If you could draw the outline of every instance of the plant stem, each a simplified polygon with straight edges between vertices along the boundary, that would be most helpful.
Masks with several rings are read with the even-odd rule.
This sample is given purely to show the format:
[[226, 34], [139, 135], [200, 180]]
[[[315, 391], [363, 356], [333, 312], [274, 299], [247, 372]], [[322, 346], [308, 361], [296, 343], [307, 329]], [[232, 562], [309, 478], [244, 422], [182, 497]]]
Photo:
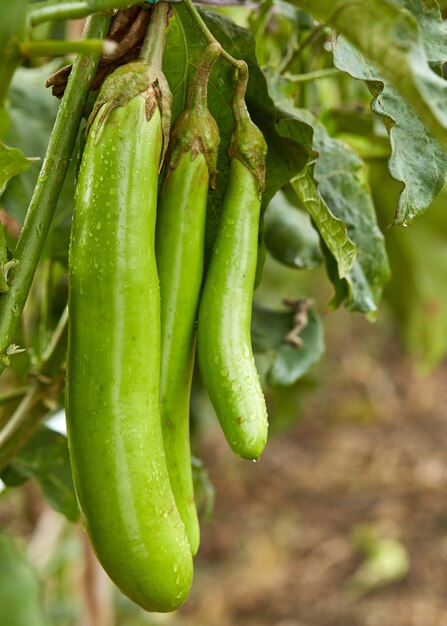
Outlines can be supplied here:
[[[190, 15], [195, 22], [202, 34], [209, 44], [219, 43], [211, 32], [198, 11], [194, 5], [192, 0], [183, 0], [184, 5], [190, 14]], [[233, 66], [239, 69], [241, 68], [241, 61], [235, 58], [222, 48], [221, 56]]]
[[323, 78], [331, 77], [335, 75], [340, 74], [339, 70], [335, 68], [327, 68], [323, 69], [317, 70], [307, 73], [294, 75], [295, 74], [286, 74], [282, 76], [292, 83], [305, 82], [311, 82], [311, 81]]
[[324, 34], [325, 29], [327, 28], [325, 24], [322, 23], [315, 27], [309, 34], [296, 48], [288, 58], [284, 60], [279, 70], [279, 74], [285, 74], [290, 67], [299, 57], [302, 53], [304, 49], [316, 41], [320, 36]]
[[37, 282], [40, 288], [39, 301], [40, 299], [40, 310], [38, 334], [39, 338], [39, 355], [43, 355], [47, 340], [50, 303], [50, 293], [51, 273], [53, 261], [51, 258], [45, 258], [42, 261], [38, 269], [38, 273], [40, 269]]
[[19, 47], [20, 54], [24, 57], [59, 56], [62, 56], [73, 53], [94, 54], [102, 54], [104, 50], [104, 40], [100, 39], [87, 39], [89, 40], [71, 41], [57, 41], [53, 40], [27, 41], [21, 43]]
[[206, 48], [196, 72], [192, 79], [187, 98], [187, 108], [194, 110], [206, 110], [208, 105], [207, 103], [208, 85], [210, 74], [218, 58], [222, 52], [222, 47], [217, 43], [211, 43]]
[[56, 352], [58, 346], [61, 341], [64, 334], [67, 328], [68, 320], [68, 306], [66, 306], [51, 337], [51, 338], [45, 350], [42, 355], [42, 364], [41, 368], [45, 369], [45, 366], [51, 363], [51, 361]]
[[16, 68], [21, 62], [19, 51], [19, 42], [26, 37], [26, 0], [15, 0], [12, 2], [2, 2], [0, 24], [0, 108], [3, 107], [12, 77]]
[[143, 44], [140, 55], [151, 67], [155, 71], [162, 71], [163, 57], [166, 33], [166, 29], [168, 22], [170, 7], [169, 3], [165, 2], [158, 2], [152, 10], [151, 16], [147, 32]]
[[35, 26], [43, 22], [51, 20], [79, 19], [97, 12], [107, 11], [125, 8], [134, 4], [140, 4], [140, 2], [132, 2], [132, 0], [67, 0], [63, 1], [51, 0], [40, 2], [31, 5], [28, 11], [28, 19], [31, 26]]
[[[4, 353], [13, 340], [20, 318], [52, 219], [72, 153], [89, 90], [100, 58], [100, 53], [84, 55], [78, 55], [73, 66], [65, 93], [59, 108], [45, 158], [27, 213], [14, 254], [19, 263], [9, 282], [10, 290], [0, 296], [0, 355]], [[84, 33], [84, 38], [103, 38], [107, 33], [111, 17], [95, 15], [88, 21]], [[0, 360], [0, 375], [6, 367], [5, 363]]]
[[28, 385], [24, 387], [20, 387], [12, 389], [8, 391], [3, 392], [0, 396], [0, 406], [10, 401], [25, 396], [29, 392], [30, 388]]
[[37, 414], [34, 410], [36, 406], [44, 396], [44, 391], [41, 384], [35, 383], [29, 390], [16, 409], [8, 422], [0, 432], [0, 471], [9, 463], [28, 440], [35, 429], [41, 418], [41, 414]]

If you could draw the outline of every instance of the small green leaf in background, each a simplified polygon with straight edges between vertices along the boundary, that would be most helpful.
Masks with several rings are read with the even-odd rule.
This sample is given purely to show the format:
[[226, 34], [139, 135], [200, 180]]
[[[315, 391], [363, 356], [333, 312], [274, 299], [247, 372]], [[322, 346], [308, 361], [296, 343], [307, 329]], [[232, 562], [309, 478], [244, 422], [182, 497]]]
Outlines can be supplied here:
[[308, 213], [293, 205], [283, 192], [278, 192], [271, 200], [264, 215], [264, 237], [266, 245], [272, 256], [285, 265], [299, 269], [311, 269], [319, 266], [323, 259], [318, 234], [312, 225]]
[[27, 560], [23, 552], [12, 538], [4, 532], [0, 532], [0, 625], [5, 626], [49, 626], [49, 621], [45, 618], [42, 607], [42, 586], [36, 574]]
[[404, 230], [392, 228], [386, 233], [392, 271], [392, 277], [389, 288], [385, 290], [385, 298], [392, 309], [405, 346], [409, 353], [418, 360], [419, 367], [424, 370], [428, 370], [439, 364], [447, 352], [447, 215], [445, 208], [447, 195], [444, 191], [435, 205], [412, 227]]
[[337, 68], [348, 73], [356, 79], [365, 80], [374, 98], [371, 105], [372, 110], [382, 117], [390, 137], [392, 152], [389, 162], [389, 172], [394, 179], [403, 183], [404, 187], [400, 195], [397, 210], [394, 217], [394, 224], [409, 223], [426, 209], [444, 185], [447, 169], [447, 154], [428, 130], [413, 110], [390, 84], [382, 78], [372, 65], [368, 63], [354, 47], [342, 37], [336, 37], [333, 44], [334, 63]]
[[357, 599], [370, 592], [401, 581], [408, 572], [410, 562], [407, 550], [403, 544], [393, 538], [380, 536], [379, 532], [372, 526], [365, 524], [361, 524], [354, 528], [353, 535], [353, 541], [358, 550], [363, 554], [364, 560], [351, 577], [346, 581], [345, 585], [350, 595]]
[[294, 313], [289, 311], [278, 311], [265, 308], [255, 304], [253, 308], [252, 321], [252, 338], [254, 351], [258, 353], [266, 353], [271, 358], [272, 363], [266, 377], [267, 383], [273, 387], [291, 385], [303, 376], [319, 361], [325, 350], [323, 325], [320, 316], [312, 309], [307, 310], [308, 322], [299, 335], [302, 342], [301, 347], [294, 346], [286, 341], [286, 337], [294, 325], [293, 321]]
[[0, 142], [0, 197], [4, 192], [8, 181], [15, 176], [27, 170], [32, 162], [40, 159], [27, 158], [19, 149], [9, 147]]
[[214, 486], [210, 479], [206, 468], [203, 462], [198, 457], [191, 455], [191, 462], [195, 499], [198, 512], [202, 515], [205, 520], [211, 519], [215, 504], [216, 494]]
[[22, 450], [2, 472], [1, 477], [7, 486], [16, 486], [29, 479], [34, 479], [39, 485], [45, 498], [52, 508], [66, 516], [71, 521], [75, 521], [79, 518], [79, 514], [73, 485], [66, 437], [42, 425]]

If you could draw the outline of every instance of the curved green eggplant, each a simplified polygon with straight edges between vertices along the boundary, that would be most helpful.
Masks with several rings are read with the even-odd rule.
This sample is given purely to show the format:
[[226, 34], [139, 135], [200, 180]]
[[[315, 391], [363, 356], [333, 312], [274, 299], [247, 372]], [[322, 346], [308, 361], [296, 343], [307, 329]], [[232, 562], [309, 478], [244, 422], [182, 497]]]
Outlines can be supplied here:
[[230, 147], [230, 173], [219, 226], [201, 299], [198, 324], [198, 359], [202, 378], [230, 447], [242, 458], [258, 459], [266, 445], [268, 426], [266, 406], [252, 351], [250, 331], [253, 294], [256, 270], [261, 196], [265, 164], [265, 142], [259, 130], [250, 120], [243, 98], [246, 88], [238, 86], [233, 106], [235, 118], [235, 126]]

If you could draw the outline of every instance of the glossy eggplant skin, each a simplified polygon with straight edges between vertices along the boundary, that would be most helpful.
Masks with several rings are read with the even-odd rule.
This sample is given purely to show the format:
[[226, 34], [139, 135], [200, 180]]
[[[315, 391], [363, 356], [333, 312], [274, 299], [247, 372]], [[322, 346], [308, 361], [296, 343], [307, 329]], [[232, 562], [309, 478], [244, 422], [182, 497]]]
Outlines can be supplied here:
[[156, 234], [156, 257], [160, 281], [162, 353], [160, 387], [160, 406], [164, 443], [169, 475], [177, 507], [184, 523], [193, 556], [199, 551], [200, 529], [195, 503], [191, 464], [189, 405], [195, 354], [196, 324], [204, 267], [205, 231], [208, 190], [215, 180], [219, 137], [218, 126], [208, 109], [207, 97], [210, 74], [221, 51], [220, 44], [214, 43], [207, 47], [189, 86], [186, 102], [172, 129], [167, 156], [166, 173], [159, 197]]
[[161, 307], [162, 353], [160, 400], [163, 434], [169, 474], [177, 506], [186, 528], [192, 554], [196, 555], [200, 540], [200, 531], [195, 502], [191, 467], [189, 406], [195, 347], [195, 324], [197, 317], [199, 297], [202, 283], [206, 210], [209, 178], [208, 165], [202, 153], [194, 157], [189, 151], [184, 153], [163, 187], [160, 197], [156, 244], [157, 265], [160, 279]]
[[192, 557], [184, 526], [177, 509], [170, 484], [163, 445], [159, 405], [160, 355], [160, 298], [154, 246], [158, 174], [162, 143], [160, 112], [157, 106], [148, 120], [144, 95], [138, 95], [111, 111], [105, 121], [99, 126], [100, 110], [90, 127], [79, 175], [69, 258], [69, 341], [66, 403], [69, 446], [76, 491], [84, 525], [99, 560], [115, 584], [132, 600], [148, 611], [166, 612], [176, 609], [186, 599], [192, 580]]
[[267, 440], [268, 423], [266, 406], [252, 351], [250, 331], [253, 293], [255, 280], [257, 257], [260, 208], [260, 185], [258, 177], [239, 158], [233, 157], [230, 163], [230, 173], [218, 231], [201, 299], [198, 323], [198, 360], [203, 381], [229, 445], [236, 454], [247, 459], [258, 459], [262, 453]]

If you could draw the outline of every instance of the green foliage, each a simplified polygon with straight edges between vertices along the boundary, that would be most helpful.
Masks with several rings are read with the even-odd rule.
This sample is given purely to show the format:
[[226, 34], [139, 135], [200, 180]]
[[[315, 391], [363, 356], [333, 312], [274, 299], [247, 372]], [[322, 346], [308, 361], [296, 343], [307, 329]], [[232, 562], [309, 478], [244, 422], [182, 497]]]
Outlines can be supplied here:
[[17, 486], [30, 479], [34, 479], [39, 485], [47, 502], [57, 511], [62, 513], [71, 521], [75, 521], [79, 518], [79, 514], [75, 496], [68, 453], [68, 447], [66, 437], [44, 426], [40, 426], [28, 443], [7, 467], [3, 470], [1, 477], [5, 484], [10, 487]]
[[0, 624], [11, 626], [50, 626], [42, 611], [42, 586], [36, 574], [27, 560], [22, 550], [13, 539], [4, 532], [0, 532]]
[[[416, 361], [419, 368], [427, 372], [441, 362], [447, 352], [447, 292], [445, 286], [447, 282], [447, 214], [445, 210], [446, 190], [444, 189], [426, 213], [420, 217], [414, 225], [404, 230], [397, 227], [385, 229], [386, 242], [391, 268], [391, 279], [384, 292], [385, 301], [390, 307], [394, 316], [396, 327], [399, 331], [406, 349]], [[374, 198], [381, 221], [385, 223], [388, 219], [387, 209], [395, 200], [397, 193], [396, 185], [385, 185], [387, 173], [384, 166], [376, 164], [371, 167], [371, 180], [374, 191]]]
[[355, 527], [353, 533], [353, 542], [364, 557], [363, 562], [346, 582], [345, 586], [353, 598], [358, 598], [376, 589], [401, 581], [408, 572], [410, 563], [408, 553], [404, 545], [392, 537], [382, 537], [374, 527], [363, 524]]
[[266, 354], [271, 362], [266, 378], [268, 384], [274, 387], [292, 385], [309, 371], [321, 357], [324, 352], [323, 326], [320, 316], [312, 309], [308, 310], [306, 324], [299, 334], [301, 346], [294, 346], [285, 339], [294, 326], [293, 312], [271, 310], [256, 304], [253, 309], [252, 326], [252, 339], [255, 352]]
[[338, 69], [345, 71], [355, 78], [365, 80], [374, 98], [372, 105], [373, 111], [382, 117], [390, 137], [392, 153], [389, 163], [389, 171], [394, 179], [404, 184], [394, 219], [395, 224], [409, 223], [427, 207], [443, 186], [447, 170], [447, 154], [442, 148], [411, 107], [401, 98], [396, 90], [361, 56], [359, 52], [342, 37], [337, 37], [334, 42], [334, 62]]
[[9, 180], [24, 171], [28, 169], [33, 160], [34, 159], [27, 159], [23, 153], [16, 148], [11, 148], [0, 142], [0, 196], [2, 195]]
[[[330, 2], [326, 0], [295, 0], [300, 7], [310, 12], [315, 18], [332, 27], [338, 34], [342, 35], [362, 53], [399, 92], [402, 97], [411, 105], [427, 127], [437, 138], [443, 147], [447, 149], [447, 83], [431, 70], [426, 54], [420, 28], [414, 16], [410, 13], [401, 9], [390, 0], [370, 0], [360, 3], [355, 0], [334, 0]], [[408, 3], [407, 7], [414, 6], [423, 7], [422, 3]]]
[[[36, 68], [20, 68], [15, 74], [8, 95], [9, 128], [5, 138], [10, 144], [16, 146], [26, 154], [32, 155], [33, 160], [43, 160], [59, 103], [45, 87], [45, 80], [57, 67], [53, 62]], [[66, 263], [72, 212], [74, 203], [74, 173], [76, 160], [72, 159], [57, 206], [55, 215], [45, 247], [44, 255], [61, 259]], [[39, 167], [33, 164], [29, 169], [27, 161], [27, 169], [10, 181], [2, 198], [3, 205], [7, 212], [21, 224], [24, 220], [27, 208], [39, 175]]]

